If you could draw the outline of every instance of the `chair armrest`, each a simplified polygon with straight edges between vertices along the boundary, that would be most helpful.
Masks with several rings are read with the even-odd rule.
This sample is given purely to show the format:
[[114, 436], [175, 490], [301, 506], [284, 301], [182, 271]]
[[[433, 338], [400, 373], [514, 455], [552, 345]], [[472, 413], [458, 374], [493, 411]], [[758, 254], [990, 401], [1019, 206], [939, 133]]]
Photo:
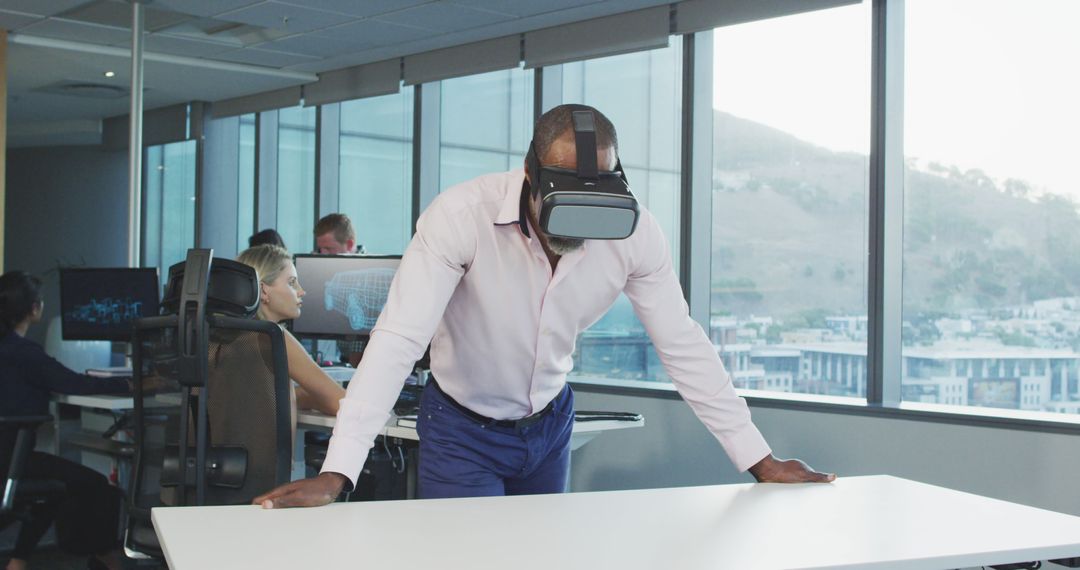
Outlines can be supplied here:
[[52, 415], [33, 415], [29, 416], [0, 416], [0, 427], [15, 428], [17, 433], [8, 470], [7, 479], [3, 489], [3, 495], [0, 501], [0, 513], [6, 514], [13, 510], [16, 491], [27, 459], [32, 450], [33, 432], [40, 425], [52, 420]]
[[0, 427], [21, 428], [33, 428], [53, 420], [52, 415], [29, 415], [27, 416], [0, 416]]

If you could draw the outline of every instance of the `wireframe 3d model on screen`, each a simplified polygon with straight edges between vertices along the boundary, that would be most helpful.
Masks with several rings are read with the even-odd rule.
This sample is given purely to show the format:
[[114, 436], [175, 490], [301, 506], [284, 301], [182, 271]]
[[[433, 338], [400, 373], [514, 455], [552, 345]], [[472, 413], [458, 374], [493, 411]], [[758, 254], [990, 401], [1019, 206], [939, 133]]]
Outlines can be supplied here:
[[327, 311], [335, 311], [346, 316], [352, 329], [358, 331], [370, 330], [374, 325], [387, 301], [387, 297], [395, 272], [394, 268], [377, 267], [338, 273], [325, 283], [324, 302]]
[[301, 254], [294, 257], [300, 282], [307, 293], [301, 315], [292, 322], [293, 334], [334, 338], [351, 337], [360, 338], [369, 335], [386, 303], [389, 290], [396, 270], [400, 262], [400, 256], [354, 256]]

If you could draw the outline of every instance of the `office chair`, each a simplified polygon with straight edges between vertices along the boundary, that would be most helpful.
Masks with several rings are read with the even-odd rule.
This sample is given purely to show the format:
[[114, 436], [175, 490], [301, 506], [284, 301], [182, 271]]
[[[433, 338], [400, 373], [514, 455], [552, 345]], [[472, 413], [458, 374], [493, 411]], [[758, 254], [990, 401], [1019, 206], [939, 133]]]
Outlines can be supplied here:
[[[133, 340], [133, 372], [135, 376], [135, 457], [125, 549], [160, 559], [162, 555], [149, 517], [151, 508], [165, 506], [247, 504], [256, 496], [290, 480], [292, 439], [290, 384], [283, 333], [277, 324], [251, 318], [258, 306], [258, 282], [253, 268], [230, 260], [211, 258], [211, 250], [189, 250], [187, 261], [172, 268], [162, 307], [171, 314], [137, 320]], [[153, 382], [171, 392], [168, 396], [157, 396], [158, 401], [167, 400], [170, 406], [147, 406], [145, 401], [153, 396], [144, 391], [144, 378], [153, 378]]]
[[23, 473], [30, 454], [34, 447], [35, 433], [39, 426], [52, 420], [52, 415], [36, 415], [34, 416], [0, 416], [0, 473], [6, 473], [2, 500], [0, 504], [0, 531], [15, 522], [27, 520], [36, 506], [57, 500], [64, 494], [65, 486], [61, 481], [51, 480], [23, 479]]

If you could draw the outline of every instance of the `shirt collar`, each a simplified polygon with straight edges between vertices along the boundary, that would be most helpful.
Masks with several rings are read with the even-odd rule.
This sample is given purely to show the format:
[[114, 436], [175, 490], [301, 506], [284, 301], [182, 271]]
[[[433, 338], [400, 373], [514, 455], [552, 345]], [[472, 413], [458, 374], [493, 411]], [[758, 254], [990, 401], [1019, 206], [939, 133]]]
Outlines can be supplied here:
[[[524, 176], [524, 170], [518, 170], [521, 176], [520, 190], [508, 190], [494, 224], [500, 226], [518, 224], [523, 234], [527, 237], [531, 237], [528, 221], [528, 200], [530, 195], [528, 182]], [[515, 187], [511, 181], [511, 188]]]

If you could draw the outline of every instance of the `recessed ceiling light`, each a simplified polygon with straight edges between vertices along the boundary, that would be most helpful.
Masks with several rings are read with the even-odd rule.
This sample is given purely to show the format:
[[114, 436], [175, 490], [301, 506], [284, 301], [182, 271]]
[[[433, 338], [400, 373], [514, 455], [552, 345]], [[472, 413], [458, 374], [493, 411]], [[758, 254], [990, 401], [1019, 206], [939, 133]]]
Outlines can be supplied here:
[[106, 71], [105, 73], [104, 71], [104, 76], [110, 78], [115, 76], [115, 72], [111, 71]]

